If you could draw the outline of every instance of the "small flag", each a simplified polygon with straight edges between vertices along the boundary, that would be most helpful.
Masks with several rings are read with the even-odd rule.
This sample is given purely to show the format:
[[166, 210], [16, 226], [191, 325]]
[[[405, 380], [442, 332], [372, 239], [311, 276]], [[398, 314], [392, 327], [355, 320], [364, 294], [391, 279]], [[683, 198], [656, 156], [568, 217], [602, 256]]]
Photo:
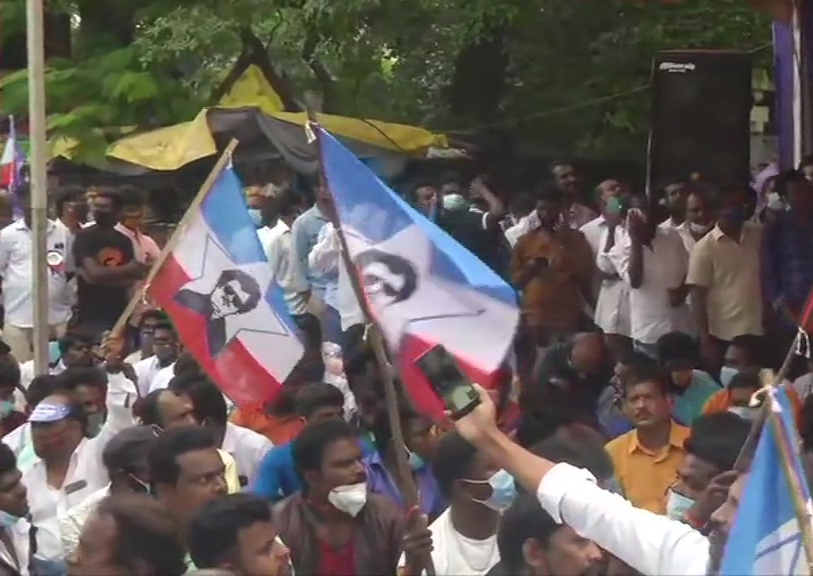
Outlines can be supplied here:
[[274, 396], [303, 354], [296, 326], [287, 311], [280, 288], [273, 281], [271, 269], [245, 205], [242, 186], [230, 166], [222, 171], [199, 207], [190, 207], [193, 212], [178, 232], [177, 242], [148, 287], [149, 294], [171, 317], [185, 346], [230, 399], [238, 406], [265, 402]]
[[[16, 190], [19, 185], [23, 183], [23, 169], [27, 161], [26, 156], [16, 132], [15, 120], [13, 116], [9, 116], [9, 132], [0, 162], [0, 183], [8, 188], [16, 200]], [[15, 216], [20, 216], [22, 215], [19, 203], [15, 201]]]
[[[777, 576], [809, 574], [801, 533], [792, 498], [791, 483], [783, 463], [775, 427], [769, 421], [763, 429], [751, 468], [750, 475], [746, 482], [734, 525], [728, 536], [720, 571], [721, 576], [737, 576], [766, 575]], [[796, 437], [793, 407], [785, 389], [771, 389], [773, 413], [770, 418], [779, 417], [786, 439], [792, 439]], [[792, 467], [800, 481], [803, 499], [807, 508], [811, 508], [811, 498], [797, 450], [791, 445]]]
[[325, 174], [354, 265], [361, 282], [370, 311], [381, 328], [398, 364], [398, 371], [417, 406], [435, 417], [442, 413], [443, 405], [415, 363], [416, 359], [435, 345], [441, 344], [453, 355], [472, 381], [489, 387], [512, 342], [518, 322], [515, 291], [491, 269], [387, 187], [357, 158], [329, 133], [316, 126], [320, 133], [321, 151]]

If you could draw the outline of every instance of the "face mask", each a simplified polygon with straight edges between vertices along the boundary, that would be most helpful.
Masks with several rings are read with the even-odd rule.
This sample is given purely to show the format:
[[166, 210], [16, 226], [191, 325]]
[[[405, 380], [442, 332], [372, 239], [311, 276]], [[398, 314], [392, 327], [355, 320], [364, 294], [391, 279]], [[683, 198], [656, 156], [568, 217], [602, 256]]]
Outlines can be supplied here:
[[689, 228], [692, 233], [700, 235], [701, 234], [705, 234], [713, 228], [714, 223], [702, 224], [695, 223], [690, 221]]
[[425, 461], [415, 452], [409, 452], [408, 458], [410, 466], [413, 471], [418, 471], [423, 469], [426, 465]]
[[128, 473], [129, 478], [140, 488], [142, 489], [143, 493], [149, 495], [153, 494], [152, 487], [146, 483], [142, 481], [134, 475], [130, 473]]
[[457, 193], [448, 194], [443, 197], [443, 209], [450, 211], [459, 211], [468, 209], [468, 204], [466, 200], [462, 195]]
[[720, 372], [720, 382], [723, 387], [727, 388], [733, 378], [739, 371], [735, 368], [723, 366]]
[[785, 211], [785, 204], [782, 198], [779, 193], [775, 192], [771, 192], [766, 195], [766, 205], [768, 209], [775, 211]]
[[88, 415], [88, 423], [87, 434], [90, 438], [94, 438], [100, 431], [105, 421], [106, 415], [102, 412], [97, 412]]
[[676, 492], [672, 488], [668, 492], [666, 508], [666, 515], [670, 518], [676, 520], [682, 520], [687, 512], [695, 503], [694, 499], [689, 498]]
[[365, 481], [361, 483], [339, 486], [330, 491], [327, 498], [330, 503], [337, 509], [355, 518], [365, 505], [367, 500], [367, 485]]
[[249, 208], [248, 211], [250, 217], [253, 224], [256, 228], [260, 228], [263, 224], [263, 220], [262, 215], [260, 210], [255, 208]]
[[491, 486], [492, 494], [485, 501], [475, 500], [475, 501], [482, 504], [491, 509], [499, 512], [508, 509], [516, 497], [516, 488], [514, 479], [506, 470], [499, 470], [486, 481], [479, 481], [465, 480], [468, 482], [478, 484], [487, 483]]
[[21, 518], [10, 514], [4, 511], [0, 511], [0, 528], [9, 528], [13, 526], [22, 519]]
[[0, 402], [0, 418], [4, 418], [10, 415], [14, 410], [15, 405], [13, 400], [4, 400]]
[[735, 406], [728, 409], [728, 411], [737, 415], [746, 420], [751, 421], [755, 420], [759, 414], [761, 407], [755, 407]]
[[94, 211], [93, 216], [94, 222], [98, 225], [105, 227], [111, 227], [115, 225], [116, 221], [116, 217], [112, 212], [104, 211]]

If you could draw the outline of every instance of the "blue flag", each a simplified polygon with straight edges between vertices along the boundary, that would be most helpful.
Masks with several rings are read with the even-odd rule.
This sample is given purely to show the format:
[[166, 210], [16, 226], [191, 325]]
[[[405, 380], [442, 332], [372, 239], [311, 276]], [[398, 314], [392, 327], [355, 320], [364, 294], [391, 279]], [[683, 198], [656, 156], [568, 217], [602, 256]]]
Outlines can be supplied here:
[[[809, 574], [800, 531], [791, 495], [793, 491], [782, 461], [774, 427], [769, 421], [763, 429], [738, 510], [735, 523], [729, 534], [722, 561], [720, 574], [724, 576], [739, 576], [762, 575], [778, 576], [802, 574]], [[774, 416], [779, 416], [787, 438], [793, 440], [796, 436], [793, 407], [784, 388], [769, 391], [773, 396]], [[793, 466], [802, 485], [803, 499], [810, 506], [810, 494], [797, 450], [791, 447]]]
[[[435, 345], [441, 344], [454, 355], [460, 365], [474, 381], [488, 386], [490, 377], [503, 361], [513, 340], [518, 321], [515, 291], [486, 265], [380, 181], [371, 170], [330, 134], [322, 130], [319, 137], [325, 174], [348, 245], [348, 251], [362, 285], [369, 308], [398, 359], [402, 377], [415, 398], [416, 386], [422, 376], [413, 365], [416, 358]], [[435, 411], [424, 403], [423, 408]]]

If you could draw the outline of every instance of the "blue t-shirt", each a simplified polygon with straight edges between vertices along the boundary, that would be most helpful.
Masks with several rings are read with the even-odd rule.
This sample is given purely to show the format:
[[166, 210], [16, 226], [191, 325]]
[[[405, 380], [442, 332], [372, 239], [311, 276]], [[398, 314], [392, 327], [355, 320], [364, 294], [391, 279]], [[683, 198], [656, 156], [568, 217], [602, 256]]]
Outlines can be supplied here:
[[[301, 490], [302, 483], [295, 469], [292, 452], [293, 442], [288, 442], [272, 449], [265, 455], [260, 464], [253, 484], [249, 487], [249, 491], [273, 502], [278, 501]], [[373, 452], [374, 448], [367, 439], [362, 439], [361, 444], [363, 454], [367, 456]]]

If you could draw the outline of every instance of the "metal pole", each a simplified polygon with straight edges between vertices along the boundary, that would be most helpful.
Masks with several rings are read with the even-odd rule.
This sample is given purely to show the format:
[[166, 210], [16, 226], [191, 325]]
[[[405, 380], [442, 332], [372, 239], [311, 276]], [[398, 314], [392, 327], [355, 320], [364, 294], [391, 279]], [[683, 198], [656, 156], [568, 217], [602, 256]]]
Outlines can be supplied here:
[[34, 312], [33, 316], [34, 364], [36, 374], [45, 374], [48, 370], [48, 345], [49, 329], [48, 306], [48, 269], [46, 260], [47, 246], [47, 153], [44, 74], [45, 70], [44, 39], [44, 0], [27, 0], [27, 40], [29, 107], [30, 166], [34, 285]]

